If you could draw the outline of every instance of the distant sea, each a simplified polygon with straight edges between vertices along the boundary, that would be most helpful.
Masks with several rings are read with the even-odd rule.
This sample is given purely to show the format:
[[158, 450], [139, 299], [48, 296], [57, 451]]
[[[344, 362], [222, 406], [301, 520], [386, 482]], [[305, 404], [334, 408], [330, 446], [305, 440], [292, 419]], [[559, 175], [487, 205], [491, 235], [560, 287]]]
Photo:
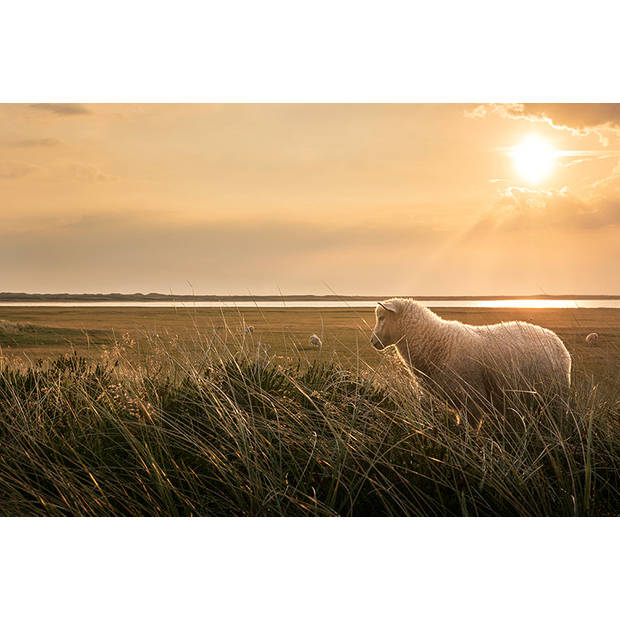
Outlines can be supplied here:
[[[194, 301], [185, 299], [176, 301], [137, 301], [133, 300], [83, 301], [74, 300], [66, 301], [49, 301], [45, 300], [35, 301], [18, 300], [14, 301], [0, 301], [0, 306], [39, 307], [112, 307], [197, 308], [372, 308], [376, 306], [376, 300], [258, 300], [241, 300]], [[421, 299], [421, 302], [430, 307], [500, 308], [620, 308], [620, 299], [607, 297], [579, 299], [546, 298], [510, 299], [506, 298], [496, 299], [489, 298], [479, 299]]]

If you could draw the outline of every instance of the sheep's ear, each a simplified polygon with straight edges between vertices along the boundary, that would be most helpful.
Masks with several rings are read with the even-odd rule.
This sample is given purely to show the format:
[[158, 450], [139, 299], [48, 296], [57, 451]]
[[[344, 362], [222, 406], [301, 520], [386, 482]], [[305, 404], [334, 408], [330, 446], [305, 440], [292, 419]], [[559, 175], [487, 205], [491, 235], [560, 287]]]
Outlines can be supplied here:
[[395, 302], [388, 301], [390, 302], [378, 302], [378, 304], [386, 310], [390, 312], [397, 312], [398, 308]]

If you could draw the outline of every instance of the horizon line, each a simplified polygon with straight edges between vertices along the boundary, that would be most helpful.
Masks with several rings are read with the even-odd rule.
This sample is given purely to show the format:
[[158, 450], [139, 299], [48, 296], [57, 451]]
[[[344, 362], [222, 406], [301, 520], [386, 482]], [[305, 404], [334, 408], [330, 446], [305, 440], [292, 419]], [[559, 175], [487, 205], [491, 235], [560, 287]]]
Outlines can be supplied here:
[[265, 295], [235, 294], [220, 295], [216, 294], [178, 294], [149, 292], [119, 293], [115, 292], [103, 293], [37, 293], [15, 292], [0, 292], [0, 301], [8, 301], [12, 299], [53, 298], [101, 298], [105, 297], [119, 299], [141, 298], [165, 300], [185, 299], [209, 301], [260, 300], [308, 300], [312, 299], [333, 300], [349, 300], [372, 301], [395, 297], [408, 297], [421, 300], [476, 300], [541, 299], [620, 299], [620, 294], [572, 294], [486, 295], [352, 295], [328, 294], [323, 295], [315, 294], [269, 294]]

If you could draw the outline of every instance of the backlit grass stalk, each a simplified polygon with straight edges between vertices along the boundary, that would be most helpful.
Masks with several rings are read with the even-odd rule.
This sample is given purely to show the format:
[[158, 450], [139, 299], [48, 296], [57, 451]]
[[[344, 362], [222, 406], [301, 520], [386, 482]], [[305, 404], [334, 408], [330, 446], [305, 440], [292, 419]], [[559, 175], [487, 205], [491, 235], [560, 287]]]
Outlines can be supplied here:
[[31, 366], [0, 362], [0, 515], [166, 516], [189, 515], [408, 515], [415, 516], [504, 515], [607, 515], [620, 513], [620, 437], [618, 380], [613, 374], [595, 386], [577, 370], [569, 400], [560, 411], [541, 402], [535, 409], [508, 395], [507, 416], [489, 409], [480, 428], [467, 423], [465, 413], [422, 391], [390, 361], [376, 371], [359, 361], [348, 370], [336, 361], [309, 363], [302, 351], [291, 350], [288, 360], [267, 355], [258, 338], [224, 332], [197, 336], [191, 346], [152, 338], [139, 360], [131, 352], [132, 342], [118, 343], [100, 363], [71, 355]]

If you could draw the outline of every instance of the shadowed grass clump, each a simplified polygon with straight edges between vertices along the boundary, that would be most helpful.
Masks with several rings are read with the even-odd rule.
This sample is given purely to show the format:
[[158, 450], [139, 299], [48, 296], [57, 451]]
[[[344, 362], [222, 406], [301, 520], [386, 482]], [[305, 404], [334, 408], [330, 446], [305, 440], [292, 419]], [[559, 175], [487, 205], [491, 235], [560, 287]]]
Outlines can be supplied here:
[[395, 371], [348, 370], [333, 363], [276, 358], [244, 346], [204, 351], [202, 355], [177, 355], [161, 350], [140, 364], [126, 356], [97, 363], [74, 355], [26, 366], [0, 361], [0, 515], [158, 516], [371, 515], [451, 516], [468, 515], [617, 515], [620, 511], [620, 426], [618, 384], [595, 385], [587, 376], [577, 376], [566, 413], [540, 407], [536, 412], [515, 411], [508, 417], [490, 413], [478, 431], [443, 403], [416, 391], [407, 378]]

